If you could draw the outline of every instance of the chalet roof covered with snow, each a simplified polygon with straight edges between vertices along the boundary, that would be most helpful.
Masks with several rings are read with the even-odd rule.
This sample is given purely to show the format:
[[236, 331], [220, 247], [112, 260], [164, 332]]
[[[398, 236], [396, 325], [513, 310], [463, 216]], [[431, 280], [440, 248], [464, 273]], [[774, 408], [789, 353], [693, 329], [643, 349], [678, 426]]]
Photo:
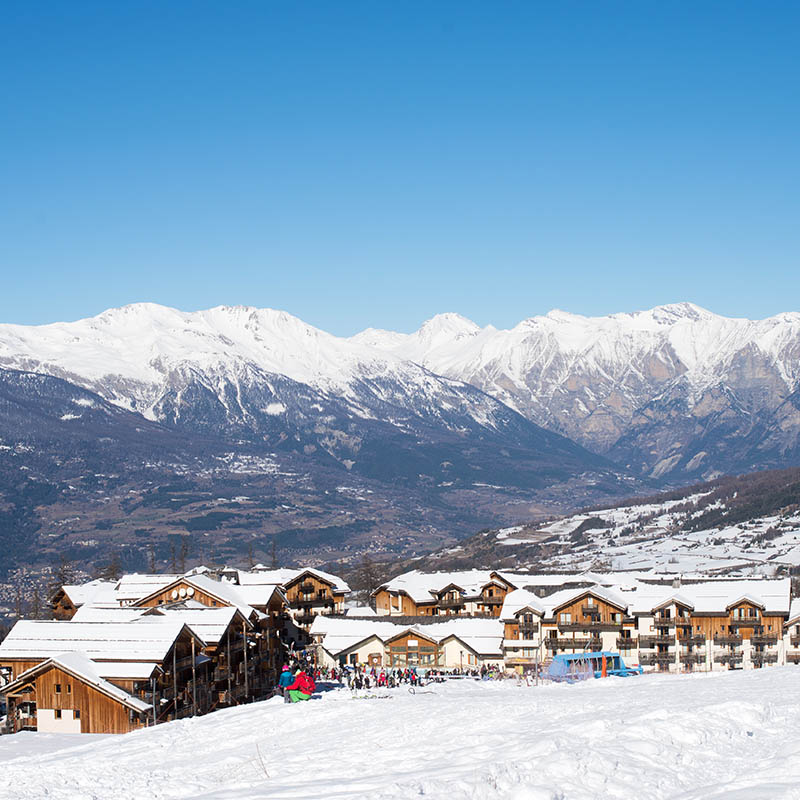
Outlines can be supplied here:
[[106, 695], [142, 714], [153, 706], [137, 698], [106, 680], [101, 674], [96, 663], [88, 657], [86, 653], [78, 651], [67, 651], [50, 656], [44, 661], [20, 674], [16, 680], [4, 687], [5, 692], [13, 689], [52, 667], [60, 668]]
[[476, 596], [480, 594], [484, 586], [498, 581], [493, 575], [499, 574], [491, 570], [475, 570], [425, 573], [417, 570], [413, 570], [402, 574], [381, 585], [378, 589], [385, 589], [391, 592], [403, 592], [417, 603], [434, 602], [437, 598], [437, 594], [450, 586], [455, 586], [464, 591], [467, 596]]
[[70, 621], [74, 623], [81, 622], [130, 622], [140, 618], [148, 612], [148, 608], [125, 606], [126, 607], [99, 605], [101, 606], [87, 605], [82, 605], [72, 617]]
[[116, 598], [120, 603], [133, 602], [145, 597], [162, 588], [181, 576], [176, 574], [146, 574], [132, 573], [122, 576], [116, 585], [115, 590]]
[[524, 589], [519, 589], [510, 592], [506, 595], [500, 615], [500, 619], [513, 619], [515, 615], [524, 609], [528, 608], [543, 616], [545, 612], [545, 608], [540, 598], [534, 593]]
[[142, 661], [163, 662], [184, 627], [183, 620], [153, 619], [151, 621], [121, 622], [88, 622], [21, 620], [17, 622], [0, 645], [0, 658], [48, 658], [64, 652], [81, 651], [93, 660], [112, 661]]
[[661, 606], [670, 598], [678, 596], [682, 602], [690, 606], [695, 613], [723, 612], [730, 606], [747, 599], [763, 607], [767, 613], [788, 614], [790, 610], [790, 600], [791, 578], [755, 578], [718, 580], [705, 580], [701, 582], [684, 582], [678, 587], [638, 581], [632, 586], [620, 587], [619, 594], [626, 598], [633, 613], [647, 613]]
[[96, 579], [83, 584], [69, 585], [63, 585], [61, 588], [76, 608], [79, 608], [85, 604], [94, 602], [96, 600], [104, 600], [113, 597], [117, 581], [107, 581], [100, 579]]
[[252, 617], [259, 618], [263, 616], [262, 614], [246, 602], [238, 587], [226, 581], [216, 581], [204, 575], [194, 575], [190, 576], [177, 576], [167, 583], [161, 586], [157, 586], [153, 591], [137, 599], [137, 602], [141, 602], [179, 583], [183, 583], [218, 599], [225, 604], [236, 607], [248, 620]]
[[249, 605], [255, 607], [266, 607], [272, 600], [273, 596], [277, 593], [279, 597], [285, 598], [281, 585], [277, 584], [250, 584], [246, 585], [239, 585], [234, 587], [238, 595]]
[[316, 577], [332, 585], [334, 591], [348, 593], [351, 587], [340, 577], [316, 568], [306, 567], [308, 568], [280, 568], [272, 570], [262, 569], [250, 571], [238, 570], [237, 575], [240, 586], [253, 585], [271, 585], [285, 586], [294, 581], [299, 577], [307, 573]]
[[158, 607], [147, 615], [147, 620], [162, 617], [168, 620], [176, 619], [184, 623], [190, 628], [208, 645], [217, 645], [238, 616], [240, 630], [244, 622], [249, 628], [251, 625], [236, 607], [230, 606], [213, 608], [194, 603], [192, 607], [170, 606]]
[[457, 617], [452, 617], [431, 624], [421, 623], [410, 625], [387, 621], [384, 616], [373, 619], [360, 619], [320, 615], [315, 618], [310, 630], [312, 637], [321, 637], [321, 641], [326, 650], [334, 655], [340, 653], [373, 636], [385, 642], [409, 630], [414, 630], [439, 643], [454, 635], [478, 654], [500, 655], [502, 651], [503, 626], [500, 620]]

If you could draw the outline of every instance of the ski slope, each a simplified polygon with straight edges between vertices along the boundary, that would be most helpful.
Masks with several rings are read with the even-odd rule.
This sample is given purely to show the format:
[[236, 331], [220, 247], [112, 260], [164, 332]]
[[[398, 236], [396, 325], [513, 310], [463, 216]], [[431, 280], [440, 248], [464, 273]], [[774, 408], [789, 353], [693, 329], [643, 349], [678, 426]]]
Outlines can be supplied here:
[[353, 699], [347, 690], [330, 691], [308, 704], [288, 706], [276, 699], [116, 737], [21, 734], [0, 738], [0, 798], [66, 800], [202, 798], [209, 800], [264, 798], [272, 800], [385, 800], [423, 796], [435, 800], [587, 800], [591, 798], [729, 800], [800, 797], [800, 668], [788, 667], [749, 672], [609, 679], [578, 685], [519, 686], [512, 681], [497, 684], [462, 681], [432, 688], [433, 693], [411, 695], [406, 688], [381, 692], [385, 699]]

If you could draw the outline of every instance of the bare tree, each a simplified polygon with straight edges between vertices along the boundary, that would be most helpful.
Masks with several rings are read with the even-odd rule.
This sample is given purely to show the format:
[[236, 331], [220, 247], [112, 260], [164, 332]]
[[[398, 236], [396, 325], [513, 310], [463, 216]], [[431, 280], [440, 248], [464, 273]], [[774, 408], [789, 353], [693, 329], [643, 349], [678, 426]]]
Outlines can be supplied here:
[[181, 535], [180, 556], [180, 572], [185, 573], [186, 571], [187, 559], [190, 553], [189, 535]]

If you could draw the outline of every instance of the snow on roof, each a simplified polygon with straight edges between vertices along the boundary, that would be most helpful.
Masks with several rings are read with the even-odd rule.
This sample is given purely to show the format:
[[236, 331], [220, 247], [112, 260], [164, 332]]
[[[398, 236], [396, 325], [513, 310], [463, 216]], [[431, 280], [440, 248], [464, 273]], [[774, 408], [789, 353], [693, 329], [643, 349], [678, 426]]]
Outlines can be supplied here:
[[263, 607], [267, 606], [276, 592], [282, 593], [282, 587], [278, 584], [250, 584], [235, 586], [236, 593], [249, 605], [255, 607], [259, 606]]
[[42, 672], [51, 666], [61, 668], [102, 692], [129, 707], [141, 713], [145, 712], [153, 706], [131, 695], [127, 692], [104, 679], [98, 671], [98, 665], [83, 652], [79, 651], [67, 651], [50, 656], [43, 662], [21, 673], [15, 681], [5, 687], [5, 691], [14, 685], [27, 680], [35, 674]]
[[364, 619], [318, 615], [312, 624], [310, 631], [311, 637], [320, 636], [324, 648], [335, 655], [375, 635], [384, 642], [407, 631], [412, 630], [439, 643], [452, 636], [456, 636], [478, 654], [501, 654], [504, 628], [499, 619], [487, 619], [452, 617], [434, 623], [420, 622], [410, 626], [388, 621], [383, 617]]
[[79, 607], [87, 603], [92, 602], [97, 598], [103, 597], [105, 598], [112, 594], [116, 585], [116, 581], [107, 581], [100, 579], [96, 579], [86, 583], [77, 585], [64, 585], [61, 587], [74, 606]]
[[350, 606], [345, 612], [345, 616], [352, 617], [377, 617], [377, 613], [369, 606]]
[[182, 620], [168, 620], [152, 619], [146, 622], [146, 617], [134, 622], [85, 622], [22, 620], [17, 622], [0, 645], [0, 658], [47, 658], [68, 651], [81, 651], [93, 660], [110, 661], [128, 660], [162, 662], [167, 655], [184, 627]]
[[791, 600], [791, 603], [788, 622], [791, 623], [796, 622], [800, 617], [800, 598], [795, 598]]
[[228, 582], [214, 580], [204, 575], [193, 575], [182, 579], [197, 589], [214, 596], [225, 602], [237, 607], [248, 620], [252, 615], [263, 616], [247, 602], [240, 592], [238, 587]]
[[305, 568], [279, 568], [270, 570], [264, 569], [254, 569], [253, 571], [237, 570], [237, 579], [240, 587], [250, 585], [271, 585], [284, 586], [305, 574], [311, 574], [331, 584], [335, 591], [350, 592], [350, 586], [340, 577], [316, 568], [307, 567]]
[[74, 623], [81, 622], [129, 622], [138, 619], [147, 613], [148, 609], [140, 607], [132, 607], [82, 605], [73, 616], [70, 621]]
[[98, 661], [93, 662], [99, 675], [105, 679], [116, 680], [147, 680], [152, 677], [153, 673], [160, 669], [159, 665], [154, 662], [132, 662], [120, 661], [116, 662]]
[[588, 572], [571, 575], [529, 576], [529, 585], [546, 585], [538, 582], [542, 578], [557, 579], [559, 583], [551, 582], [551, 586], [585, 583], [590, 580], [595, 581], [589, 586], [564, 588], [542, 597], [528, 591], [524, 594], [508, 593], [500, 616], [504, 619], [511, 618], [529, 600], [538, 602], [544, 609], [545, 616], [552, 616], [554, 609], [579, 597], [586, 592], [626, 609], [631, 614], [649, 614], [657, 609], [674, 602], [687, 607], [698, 613], [719, 613], [724, 615], [729, 607], [740, 602], [749, 601], [764, 607], [767, 612], [785, 614], [789, 612], [790, 578], [710, 578], [699, 581], [685, 581], [679, 586], [673, 585], [674, 576], [648, 572], [632, 574], [604, 574]]
[[223, 637], [237, 614], [240, 613], [236, 607], [232, 606], [212, 608], [200, 605], [199, 607], [162, 606], [156, 609], [168, 619], [178, 619], [190, 627], [207, 645], [216, 645]]
[[545, 607], [541, 599], [532, 592], [524, 589], [517, 589], [506, 594], [500, 615], [500, 619], [513, 619], [515, 614], [525, 608], [528, 608], [543, 615], [545, 611]]
[[280, 568], [271, 570], [262, 569], [253, 571], [237, 570], [238, 582], [240, 586], [253, 585], [284, 585], [298, 574], [298, 570], [291, 568]]
[[697, 613], [725, 613], [729, 606], [748, 599], [764, 607], [765, 611], [777, 614], [788, 614], [790, 609], [791, 578], [748, 578], [744, 579], [704, 580], [700, 582], [685, 582], [679, 587], [636, 580], [635, 585], [621, 588], [620, 594], [627, 599], [633, 613], [646, 614], [663, 605], [671, 598], [679, 596], [681, 603], [688, 605]]
[[449, 586], [454, 585], [464, 590], [467, 596], [478, 596], [485, 585], [496, 581], [492, 574], [504, 575], [493, 570], [473, 570], [453, 572], [440, 572], [426, 573], [416, 570], [401, 574], [380, 586], [392, 592], [404, 592], [416, 602], [433, 602], [436, 598], [436, 594]]
[[123, 575], [117, 583], [115, 591], [118, 602], [135, 601], [147, 596], [172, 582], [177, 578], [182, 576], [175, 574], [145, 574], [133, 573]]

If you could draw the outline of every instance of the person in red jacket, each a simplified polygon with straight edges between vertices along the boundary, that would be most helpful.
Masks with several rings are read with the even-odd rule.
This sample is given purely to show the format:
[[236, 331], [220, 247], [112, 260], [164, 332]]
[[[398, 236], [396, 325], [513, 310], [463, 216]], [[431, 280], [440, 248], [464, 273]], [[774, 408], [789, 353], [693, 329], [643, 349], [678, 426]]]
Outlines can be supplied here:
[[287, 702], [295, 702], [309, 700], [315, 689], [315, 684], [313, 680], [305, 671], [298, 669], [295, 674], [294, 681], [284, 690], [284, 696]]

